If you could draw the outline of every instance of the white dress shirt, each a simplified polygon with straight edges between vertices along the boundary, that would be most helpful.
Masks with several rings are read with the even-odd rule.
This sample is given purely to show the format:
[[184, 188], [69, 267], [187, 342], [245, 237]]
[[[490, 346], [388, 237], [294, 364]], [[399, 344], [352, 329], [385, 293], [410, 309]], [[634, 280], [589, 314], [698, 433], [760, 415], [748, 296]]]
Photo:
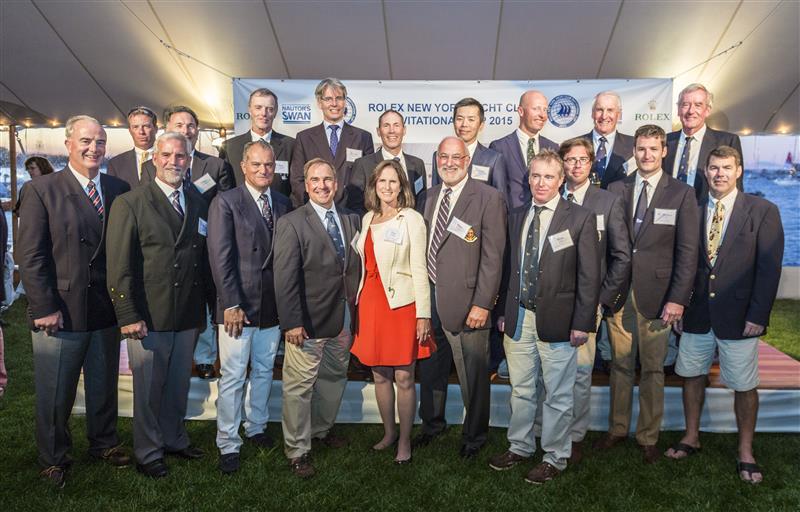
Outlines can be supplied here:
[[[466, 183], [469, 178], [466, 176], [461, 181], [451, 188], [452, 190], [449, 201], [449, 210], [448, 223], [452, 216], [455, 206]], [[439, 210], [445, 191], [448, 187], [443, 183], [436, 201], [432, 219], [433, 226], [428, 235], [429, 241], [428, 245], [430, 248], [430, 243], [432, 240], [434, 233]]]
[[535, 154], [539, 154], [540, 149], [539, 140], [539, 133], [532, 137], [528, 136], [525, 132], [518, 128], [517, 127], [516, 133], [520, 146], [521, 152], [523, 157], [523, 161], [527, 161], [527, 155], [529, 140], [532, 138], [534, 141], [534, 150]]
[[522, 235], [520, 241], [521, 259], [521, 263], [524, 264], [524, 258], [525, 246], [529, 230], [532, 226], [535, 210], [534, 206], [543, 206], [544, 208], [539, 214], [540, 224], [539, 241], [538, 245], [539, 249], [537, 261], [540, 260], [549, 227], [560, 199], [560, 197], [557, 193], [551, 200], [544, 204], [540, 205], [533, 202], [527, 214], [524, 222]]
[[402, 167], [406, 172], [406, 176], [408, 177], [408, 172], [404, 155], [402, 151], [396, 156], [392, 154], [388, 151], [385, 148], [381, 147], [381, 152], [383, 160], [393, 160], [394, 158], [398, 158], [399, 162]]
[[660, 170], [646, 179], [642, 178], [641, 174], [637, 172], [635, 180], [634, 200], [632, 206], [632, 213], [635, 218], [636, 209], [641, 191], [643, 182], [647, 182], [647, 207], [649, 207], [652, 201], [655, 189], [661, 178], [664, 170]]
[[469, 151], [470, 160], [474, 159], [474, 154], [476, 150], [478, 144], [478, 140], [476, 139], [472, 144], [468, 145], [467, 144], [468, 153]]
[[268, 131], [264, 136], [259, 135], [255, 132], [251, 130], [250, 129], [251, 141], [253, 141], [254, 142], [258, 140], [263, 140], [267, 142], [267, 143], [271, 143], [272, 130]]
[[174, 188], [167, 184], [163, 182], [160, 178], [156, 177], [154, 181], [166, 196], [169, 203], [172, 205], [172, 194], [177, 190], [179, 193], [179, 202], [184, 213], [186, 213], [186, 208], [185, 197], [182, 184], [183, 183], [179, 184], [178, 188]]
[[87, 187], [90, 181], [94, 183], [101, 200], [101, 202], [104, 206], [104, 199], [100, 181], [100, 172], [91, 180], [74, 169], [71, 164], [68, 164], [69, 169], [78, 181], [88, 198], [88, 192]]
[[320, 219], [323, 226], [327, 231], [327, 222], [326, 215], [328, 211], [332, 211], [335, 222], [338, 228], [346, 251], [347, 249], [347, 245], [350, 241], [345, 239], [345, 234], [343, 230], [339, 216], [336, 209], [335, 203], [333, 203], [330, 209], [325, 209], [323, 206], [319, 205], [313, 201], [309, 201], [315, 211]]
[[[259, 211], [262, 211], [261, 197], [262, 193], [257, 190], [250, 185], [246, 180], [245, 182], [246, 187], [251, 196], [256, 203], [258, 207]], [[269, 186], [264, 193], [266, 195], [269, 206], [272, 208], [272, 200]]]
[[573, 202], [583, 206], [583, 202], [588, 189], [591, 185], [588, 179], [574, 191], [570, 191], [567, 187], [565, 187], [563, 197], [566, 200], [568, 200], [568, 194], [573, 194]]
[[[337, 131], [337, 135], [339, 143], [341, 143], [342, 136], [344, 124], [344, 120], [340, 120], [339, 122], [335, 123], [330, 123], [326, 121], [323, 121], [323, 125], [325, 134], [330, 147], [331, 133], [332, 129], [328, 128], [334, 124], [340, 128]], [[338, 152], [338, 145], [337, 150]]]
[[[733, 191], [720, 200], [719, 201], [724, 207], [723, 220], [723, 224], [720, 236], [720, 245], [724, 239], [725, 234], [731, 215], [738, 192], [737, 188], [734, 187]], [[706, 243], [708, 240], [708, 236], [710, 232], [715, 209], [718, 201], [709, 194], [709, 199], [706, 214]]]
[[[707, 128], [704, 123], [700, 130], [691, 136], [695, 139], [691, 143], [687, 169], [687, 184], [693, 186], [695, 182], [700, 150]], [[675, 155], [674, 163], [672, 171], [672, 176], [677, 179], [680, 165], [681, 158], [686, 141], [686, 134], [681, 131]]]

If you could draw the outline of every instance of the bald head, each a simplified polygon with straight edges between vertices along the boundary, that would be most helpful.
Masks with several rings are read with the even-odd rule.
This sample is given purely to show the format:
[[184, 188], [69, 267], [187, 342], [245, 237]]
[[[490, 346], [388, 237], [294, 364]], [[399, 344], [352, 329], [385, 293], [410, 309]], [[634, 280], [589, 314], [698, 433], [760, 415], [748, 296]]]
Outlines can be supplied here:
[[537, 135], [542, 129], [548, 118], [547, 112], [548, 102], [546, 96], [539, 91], [535, 90], [529, 90], [522, 94], [519, 101], [518, 112], [520, 119], [520, 129], [530, 137]]

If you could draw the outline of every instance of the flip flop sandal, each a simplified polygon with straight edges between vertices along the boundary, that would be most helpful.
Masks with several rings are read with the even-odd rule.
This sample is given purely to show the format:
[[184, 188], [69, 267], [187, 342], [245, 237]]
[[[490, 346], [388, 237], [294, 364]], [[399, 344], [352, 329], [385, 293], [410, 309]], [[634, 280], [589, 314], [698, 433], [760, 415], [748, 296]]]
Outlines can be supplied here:
[[[752, 480], [752, 475], [756, 473], [761, 475], [763, 480], [764, 474], [761, 468], [755, 463], [750, 463], [742, 462], [737, 460], [736, 469], [737, 474], [742, 481], [753, 485], [760, 483], [760, 481], [756, 481]], [[745, 472], [749, 474], [751, 478], [750, 480], [744, 479], [740, 473]]]
[[700, 452], [702, 447], [694, 447], [684, 443], [678, 442], [669, 447], [675, 452], [683, 452], [687, 454], [683, 457], [677, 458], [678, 459], [672, 458], [675, 460], [679, 460], [688, 458]]

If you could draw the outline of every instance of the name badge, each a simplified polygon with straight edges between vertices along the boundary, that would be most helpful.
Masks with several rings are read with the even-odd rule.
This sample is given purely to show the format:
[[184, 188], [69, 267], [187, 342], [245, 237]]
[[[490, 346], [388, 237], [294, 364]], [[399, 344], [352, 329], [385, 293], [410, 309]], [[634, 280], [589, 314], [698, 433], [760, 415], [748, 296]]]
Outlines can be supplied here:
[[363, 151], [359, 149], [347, 148], [346, 151], [346, 161], [349, 162], [353, 162], [357, 159], [362, 157], [363, 153]]
[[626, 175], [629, 175], [636, 171], [637, 167], [634, 156], [632, 157], [625, 162], [624, 162], [622, 167]]
[[653, 223], [659, 225], [669, 225], [674, 226], [676, 223], [676, 209], [667, 209], [655, 208], [654, 214], [654, 218]]
[[200, 178], [196, 181], [193, 182], [194, 185], [200, 193], [204, 193], [212, 188], [218, 184], [215, 181], [209, 174], [205, 174]]
[[554, 253], [559, 251], [573, 246], [574, 244], [568, 229], [547, 237]]
[[198, 233], [203, 236], [207, 238], [207, 223], [204, 219], [200, 218], [198, 224]]
[[284, 160], [275, 160], [275, 173], [281, 175], [289, 175], [289, 168], [288, 161]]
[[384, 234], [384, 241], [391, 242], [398, 245], [402, 244], [404, 236], [403, 230], [396, 226], [390, 226], [385, 229]]
[[455, 217], [453, 217], [448, 225], [447, 230], [465, 241], [471, 243], [477, 240], [477, 237], [472, 227], [468, 224]]
[[350, 243], [351, 247], [357, 252], [359, 252], [358, 249], [358, 241], [360, 234], [358, 230]]
[[597, 230], [600, 231], [604, 231], [605, 229], [604, 216], [603, 214], [599, 214], [597, 215], [596, 216], [596, 220]]
[[418, 193], [422, 190], [424, 183], [423, 184], [423, 179], [422, 177], [418, 177], [415, 181], [414, 183], [414, 187], [415, 195], [420, 194]]
[[489, 177], [490, 168], [488, 166], [476, 165], [473, 164], [472, 167], [471, 178], [483, 181], [488, 181]]

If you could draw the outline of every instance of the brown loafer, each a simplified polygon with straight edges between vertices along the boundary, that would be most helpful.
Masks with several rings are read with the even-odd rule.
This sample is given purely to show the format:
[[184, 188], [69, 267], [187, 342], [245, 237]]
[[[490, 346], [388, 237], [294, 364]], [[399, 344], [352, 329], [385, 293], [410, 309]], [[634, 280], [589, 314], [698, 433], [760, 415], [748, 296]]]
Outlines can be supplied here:
[[571, 449], [571, 455], [569, 459], [569, 465], [577, 465], [582, 461], [583, 457], [582, 445], [582, 441], [580, 442], [572, 442]]
[[308, 479], [312, 477], [317, 473], [311, 462], [310, 455], [307, 453], [299, 457], [290, 459], [289, 464], [291, 472], [296, 476], [302, 479]]
[[622, 443], [628, 438], [625, 436], [618, 436], [608, 433], [593, 443], [593, 449], [602, 451], [610, 449], [621, 443]]
[[489, 459], [489, 467], [498, 471], [502, 471], [510, 469], [516, 465], [529, 459], [528, 458], [517, 454], [508, 450], [500, 454], [493, 456]]
[[640, 447], [643, 452], [643, 459], [645, 464], [652, 464], [656, 462], [660, 459], [661, 455], [660, 451], [656, 445], [640, 445]]
[[539, 485], [543, 484], [555, 478], [561, 474], [562, 472], [547, 462], [541, 462], [530, 471], [525, 478], [526, 482]]
[[59, 466], [51, 466], [41, 471], [40, 476], [47, 481], [57, 489], [63, 489], [65, 485], [66, 479], [66, 468]]
[[106, 449], [98, 454], [90, 454], [93, 458], [100, 460], [116, 467], [125, 467], [131, 465], [131, 457], [119, 446]]

